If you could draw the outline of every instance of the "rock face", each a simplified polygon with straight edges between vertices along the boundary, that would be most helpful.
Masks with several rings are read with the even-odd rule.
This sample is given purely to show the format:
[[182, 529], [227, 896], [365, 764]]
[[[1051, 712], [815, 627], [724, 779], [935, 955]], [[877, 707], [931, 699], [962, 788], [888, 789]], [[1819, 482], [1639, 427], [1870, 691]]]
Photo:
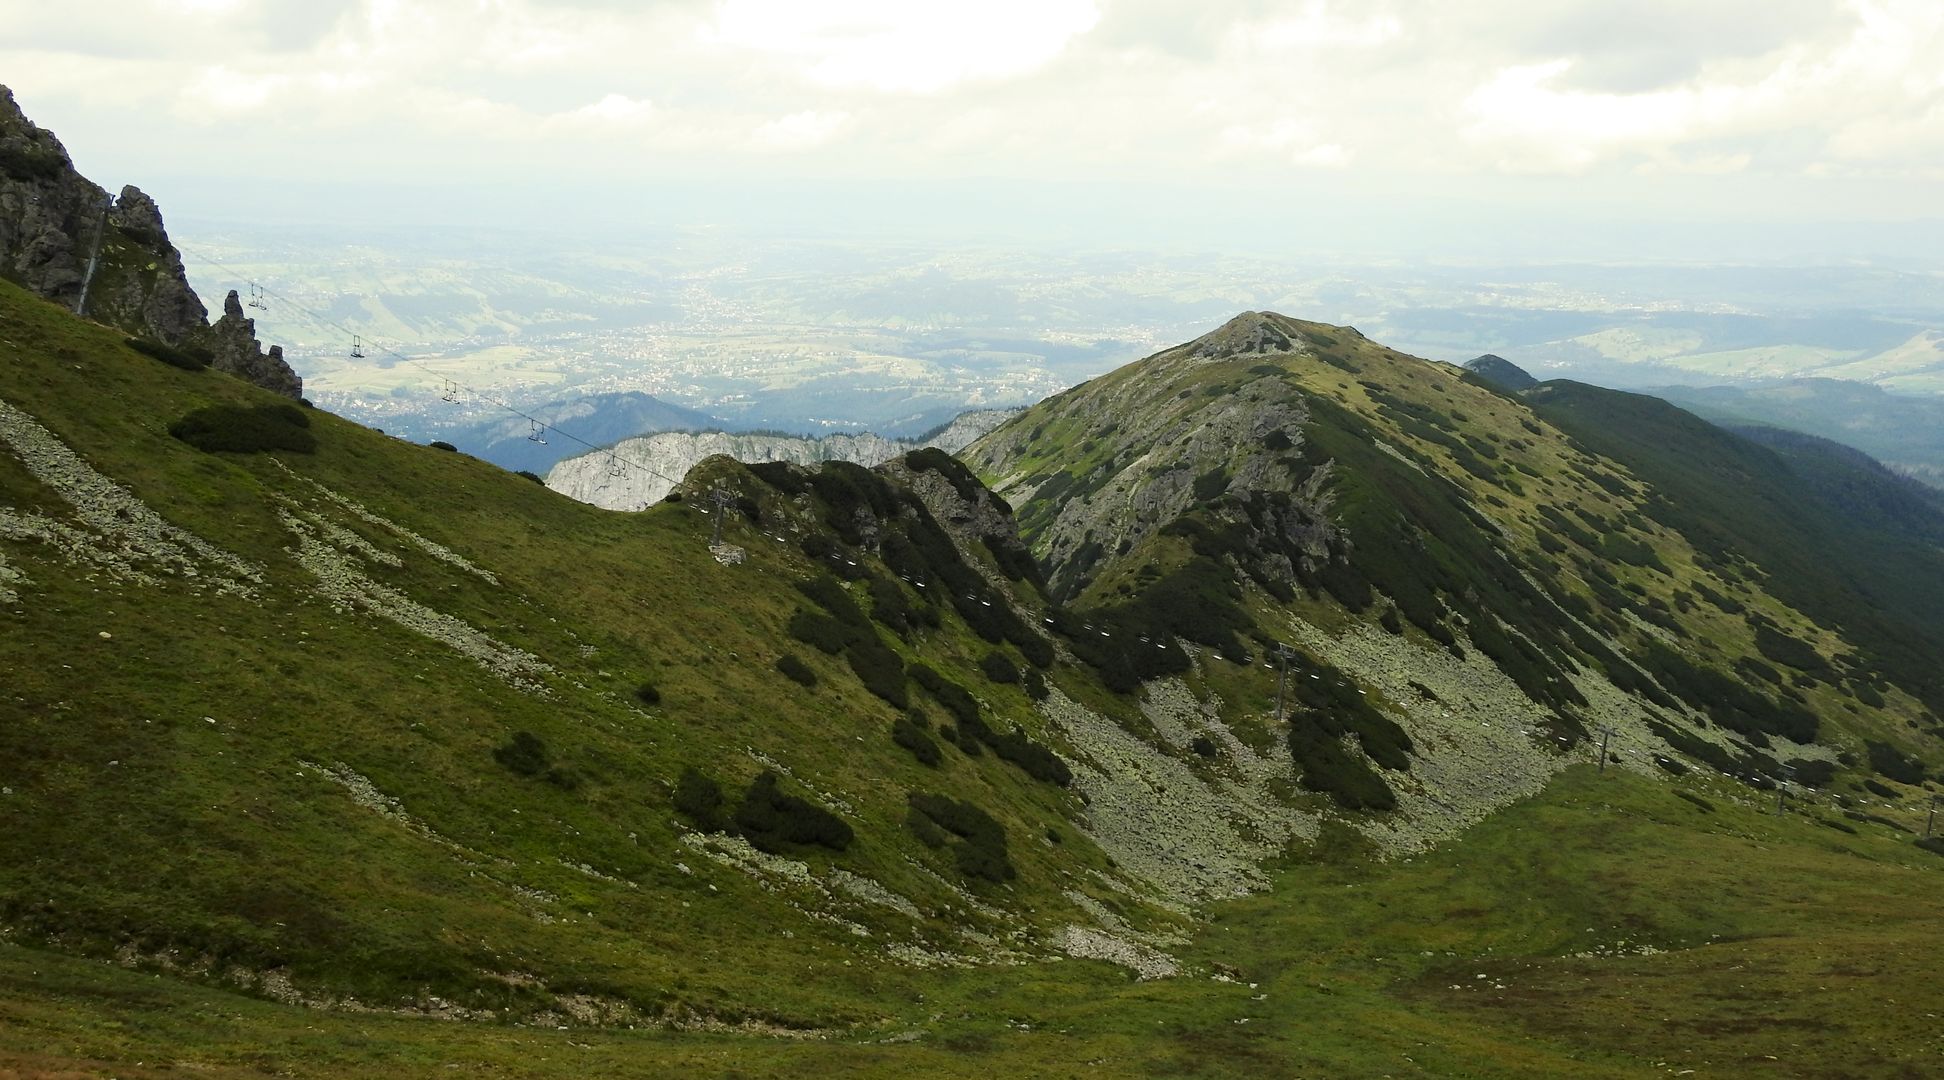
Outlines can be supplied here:
[[839, 459], [872, 468], [919, 447], [934, 447], [954, 453], [1015, 414], [1010, 410], [980, 410], [962, 414], [928, 438], [920, 440], [889, 439], [870, 433], [833, 435], [818, 439], [750, 434], [669, 432], [622, 440], [611, 451], [624, 462], [617, 471], [608, 451], [597, 451], [557, 463], [547, 475], [546, 486], [578, 500], [609, 509], [632, 510], [648, 507], [664, 498], [694, 466], [710, 456], [725, 455], [745, 463], [780, 461], [806, 466]]
[[188, 284], [181, 256], [169, 240], [160, 211], [151, 197], [130, 185], [115, 197], [77, 172], [63, 145], [52, 133], [36, 126], [21, 112], [10, 90], [0, 85], [0, 276], [96, 321], [170, 344], [206, 347], [229, 360], [215, 365], [277, 392], [299, 397], [302, 384], [274, 346], [266, 356], [237, 308], [238, 325], [208, 327], [207, 309]]
[[213, 354], [212, 367], [245, 379], [265, 388], [295, 398], [302, 397], [302, 381], [284, 360], [281, 347], [273, 345], [266, 354], [255, 336], [253, 320], [245, 317], [238, 293], [232, 289], [226, 296], [223, 316], [208, 329], [208, 342]]

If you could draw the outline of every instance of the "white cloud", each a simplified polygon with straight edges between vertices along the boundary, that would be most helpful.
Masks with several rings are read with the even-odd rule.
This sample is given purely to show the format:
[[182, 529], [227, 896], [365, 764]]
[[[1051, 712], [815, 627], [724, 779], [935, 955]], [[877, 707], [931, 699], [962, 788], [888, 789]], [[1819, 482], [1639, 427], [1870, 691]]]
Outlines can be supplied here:
[[[1603, 0], [1475, 0], [1462, 6], [1434, 0], [804, 0], [319, 0], [302, 11], [257, 0], [154, 0], [147, 2], [0, 0], [0, 68], [28, 108], [80, 152], [118, 155], [121, 172], [224, 175], [237, 167], [239, 140], [210, 138], [216, 125], [236, 125], [252, 157], [324, 182], [376, 157], [397, 177], [440, 180], [461, 164], [482, 184], [506, 177], [714, 177], [746, 174], [751, 155], [766, 155], [777, 183], [805, 174], [921, 181], [973, 177], [1091, 184], [1140, 177], [1220, 199], [1233, 185], [1297, 179], [1438, 195], [1460, 181], [1484, 190], [1514, 172], [1571, 199], [1589, 178], [1708, 176], [1752, 195], [1778, 179], [1822, 175], [1899, 182], [1944, 171], [1944, 3], [1933, 0], [1639, 0], [1623, 12]], [[524, 140], [544, 140], [545, 154], [509, 152]]]
[[809, 4], [798, 0], [724, 0], [702, 37], [712, 43], [788, 58], [808, 81], [832, 88], [859, 88], [884, 92], [932, 93], [968, 81], [1016, 77], [1039, 69], [1059, 55], [1074, 37], [1091, 29], [1099, 19], [1098, 7], [1090, 0], [837, 0]]
[[806, 110], [763, 123], [752, 132], [752, 142], [758, 147], [771, 150], [802, 150], [827, 142], [841, 130], [850, 119], [849, 113]]

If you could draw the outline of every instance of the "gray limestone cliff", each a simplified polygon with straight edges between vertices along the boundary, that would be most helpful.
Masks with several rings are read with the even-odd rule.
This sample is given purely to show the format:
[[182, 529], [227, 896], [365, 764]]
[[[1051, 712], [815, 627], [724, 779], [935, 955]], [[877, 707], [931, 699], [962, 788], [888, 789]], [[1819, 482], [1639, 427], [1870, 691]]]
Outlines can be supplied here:
[[8, 88], [0, 85], [0, 276], [95, 321], [172, 345], [202, 346], [235, 362], [215, 365], [276, 392], [300, 397], [302, 384], [274, 346], [266, 355], [257, 344], [248, 319], [238, 325], [209, 327], [206, 308], [188, 283], [181, 256], [169, 239], [155, 200], [131, 185], [115, 196], [78, 173], [60, 140], [25, 117]]
[[606, 449], [558, 462], [547, 474], [546, 486], [578, 500], [609, 509], [626, 510], [642, 509], [662, 500], [691, 469], [710, 456], [725, 455], [745, 463], [780, 461], [806, 466], [839, 459], [872, 468], [921, 446], [956, 452], [1014, 415], [1014, 410], [980, 410], [964, 413], [927, 437], [914, 440], [892, 439], [869, 433], [829, 435], [819, 439], [751, 434], [666, 432], [619, 441], [610, 452], [622, 461], [618, 468]]

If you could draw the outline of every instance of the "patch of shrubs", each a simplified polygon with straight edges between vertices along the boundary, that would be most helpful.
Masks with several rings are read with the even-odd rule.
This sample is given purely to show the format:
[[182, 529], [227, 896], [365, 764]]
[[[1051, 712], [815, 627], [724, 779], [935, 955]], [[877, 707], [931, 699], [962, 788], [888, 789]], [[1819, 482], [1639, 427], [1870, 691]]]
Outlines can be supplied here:
[[1021, 769], [1034, 778], [1064, 787], [1072, 784], [1071, 768], [1050, 749], [1034, 741], [1016, 726], [1012, 732], [1002, 733], [993, 730], [982, 717], [977, 700], [963, 687], [942, 676], [927, 665], [916, 663], [909, 668], [910, 676], [954, 716], [958, 723], [949, 738], [969, 755], [977, 756], [980, 744], [992, 749], [997, 756]]
[[837, 816], [808, 801], [779, 790], [777, 774], [765, 769], [752, 783], [737, 807], [733, 820], [738, 832], [760, 850], [774, 854], [785, 852], [789, 845], [818, 845], [837, 851], [846, 850], [854, 840], [853, 829]]
[[529, 470], [519, 470], [514, 474], [532, 482], [544, 486], [545, 482], [543, 477]]
[[1915, 845], [1936, 855], [1944, 856], [1944, 836], [1932, 836], [1916, 839]]
[[892, 737], [894, 742], [908, 751], [922, 764], [936, 768], [942, 760], [942, 750], [927, 729], [928, 723], [921, 713], [914, 711], [896, 719], [893, 724]]
[[168, 430], [172, 436], [202, 451], [248, 453], [277, 450], [312, 454], [316, 448], [315, 436], [309, 431], [310, 418], [295, 405], [277, 404], [257, 406], [222, 405], [206, 407], [192, 412], [173, 423]]
[[1828, 662], [1808, 644], [1779, 630], [1775, 625], [1765, 620], [1755, 621], [1755, 646], [1769, 660], [1806, 672], [1820, 673], [1828, 670]]
[[1292, 717], [1288, 740], [1292, 757], [1301, 774], [1299, 782], [1305, 789], [1329, 794], [1340, 807], [1349, 810], [1369, 809], [1388, 810], [1396, 808], [1395, 795], [1383, 778], [1344, 746], [1340, 733], [1324, 711], [1312, 711]]
[[449, 442], [441, 440], [434, 440], [428, 444], [430, 448], [436, 449], [448, 452], [457, 452], [457, 446]]
[[1020, 671], [1003, 653], [993, 651], [988, 653], [980, 660], [980, 668], [990, 681], [1000, 684], [1016, 684], [1022, 679]]
[[635, 689], [634, 695], [638, 701], [647, 706], [655, 706], [661, 703], [661, 694], [657, 686], [652, 683], [644, 682]]
[[214, 355], [207, 348], [191, 345], [176, 347], [148, 338], [130, 337], [125, 339], [125, 344], [136, 351], [179, 369], [193, 372], [205, 370], [210, 366]]
[[909, 704], [904, 663], [897, 653], [884, 644], [873, 635], [852, 640], [844, 649], [844, 657], [868, 690], [898, 709], [905, 709]]
[[1191, 751], [1202, 758], [1211, 759], [1218, 755], [1218, 748], [1214, 741], [1206, 735], [1197, 735], [1191, 740], [1190, 747]]
[[813, 803], [780, 790], [776, 773], [767, 769], [756, 777], [731, 812], [723, 789], [714, 779], [687, 765], [676, 782], [672, 800], [675, 810], [701, 831], [738, 833], [760, 850], [773, 854], [787, 853], [791, 846], [822, 846], [839, 852], [847, 849], [854, 840], [854, 832], [846, 822]]
[[852, 631], [838, 620], [826, 615], [800, 608], [794, 612], [787, 626], [788, 632], [794, 637], [829, 655], [841, 653], [852, 637]]
[[1809, 759], [1794, 759], [1788, 763], [1795, 780], [1810, 787], [1817, 788], [1825, 787], [1835, 778], [1836, 766], [1833, 762]]
[[943, 795], [913, 792], [908, 797], [907, 823], [921, 841], [934, 848], [949, 847], [958, 868], [966, 877], [1001, 883], [1015, 879], [1018, 873], [1009, 858], [1004, 828], [987, 813], [973, 804]]
[[1922, 762], [1908, 757], [1889, 744], [1875, 741], [1867, 741], [1866, 745], [1871, 768], [1880, 775], [1892, 780], [1911, 785], [1921, 785], [1926, 777], [1926, 770]]
[[727, 830], [728, 822], [724, 808], [725, 804], [724, 793], [717, 782], [690, 766], [685, 766], [674, 789], [673, 807], [700, 831], [718, 832]]
[[578, 780], [572, 773], [551, 764], [548, 752], [542, 740], [529, 731], [519, 731], [512, 736], [509, 742], [495, 749], [492, 756], [503, 766], [520, 776], [538, 778], [565, 790], [571, 790], [578, 786]]
[[814, 671], [795, 654], [783, 654], [775, 663], [776, 670], [793, 681], [806, 688], [813, 688], [817, 685], [818, 679]]
[[1022, 684], [1027, 694], [1033, 701], [1045, 701], [1051, 694], [1044, 677], [1038, 669], [1028, 668], [1022, 672]]

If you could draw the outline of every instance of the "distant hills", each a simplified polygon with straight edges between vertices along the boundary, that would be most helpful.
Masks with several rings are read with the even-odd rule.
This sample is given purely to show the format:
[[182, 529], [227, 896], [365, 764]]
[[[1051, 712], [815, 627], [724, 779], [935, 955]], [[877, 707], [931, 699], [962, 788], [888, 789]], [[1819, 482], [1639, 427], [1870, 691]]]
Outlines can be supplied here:
[[721, 428], [724, 422], [705, 413], [669, 403], [643, 392], [618, 392], [571, 399], [526, 410], [542, 425], [571, 432], [575, 439], [564, 438], [558, 431], [543, 434], [544, 442], [533, 439], [535, 422], [517, 416], [487, 421], [445, 433], [440, 437], [462, 450], [512, 471], [528, 471], [542, 476], [560, 460], [587, 452], [589, 443], [600, 447], [631, 436], [674, 431], [701, 431]]

